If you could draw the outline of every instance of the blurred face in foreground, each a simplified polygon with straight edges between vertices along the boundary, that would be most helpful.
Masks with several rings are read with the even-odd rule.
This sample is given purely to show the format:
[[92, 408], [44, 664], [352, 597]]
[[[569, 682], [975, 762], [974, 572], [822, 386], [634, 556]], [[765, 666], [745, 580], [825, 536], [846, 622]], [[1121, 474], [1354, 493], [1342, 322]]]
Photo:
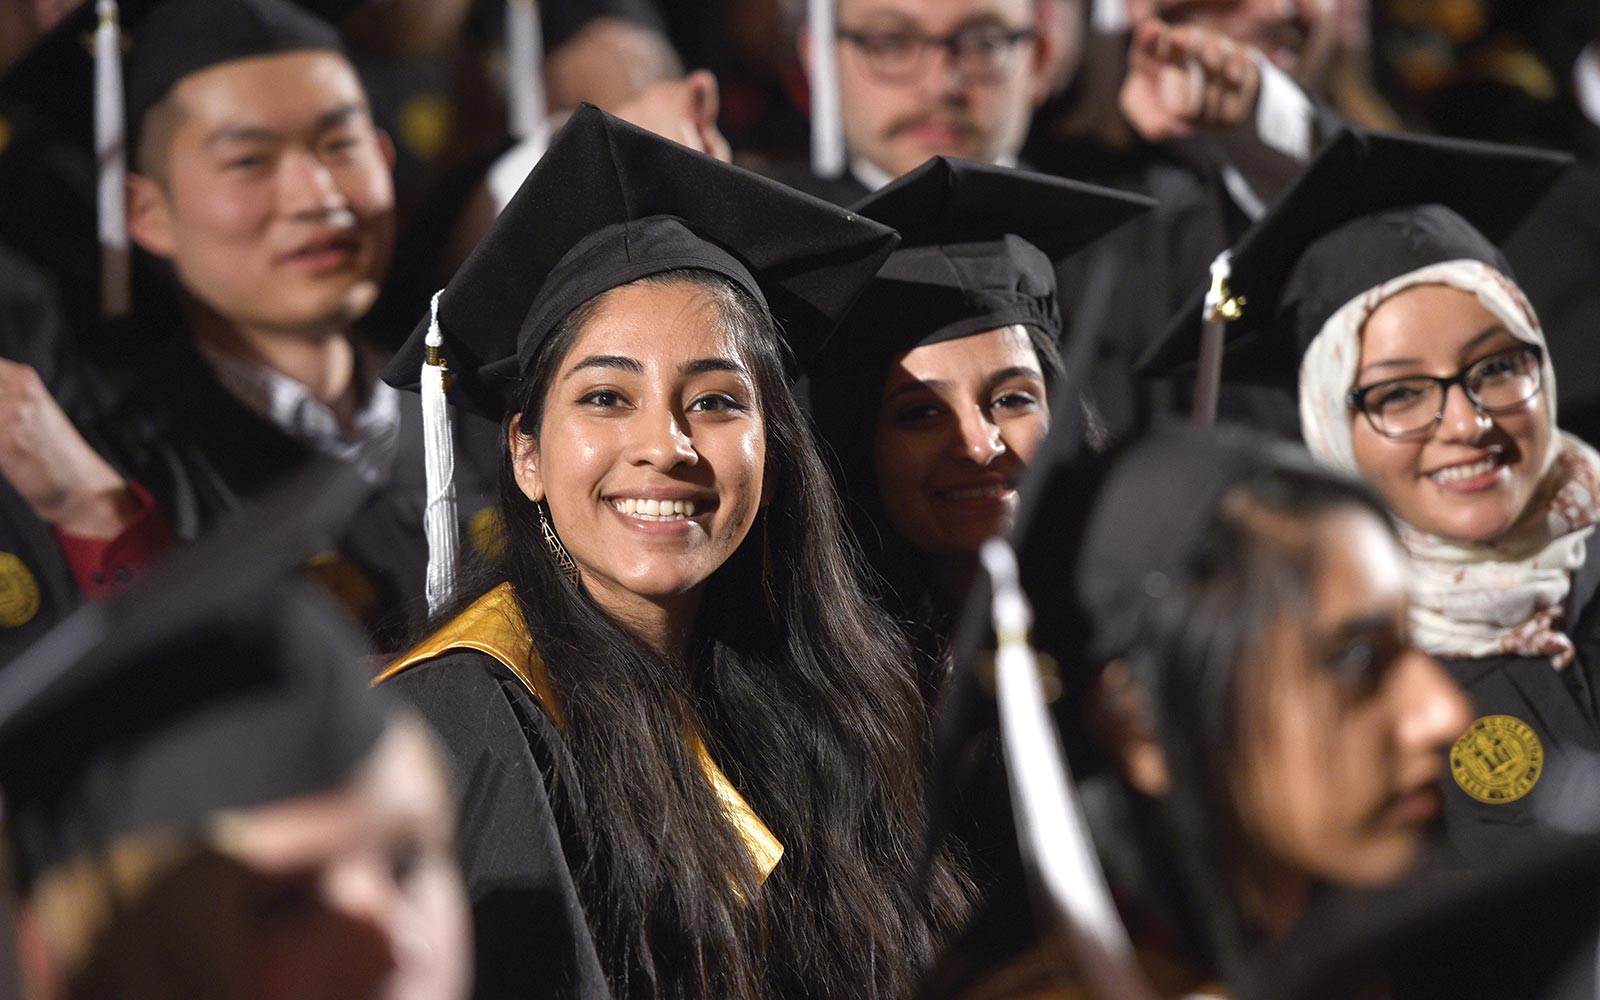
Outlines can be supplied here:
[[454, 809], [433, 744], [419, 723], [403, 718], [392, 722], [374, 750], [345, 785], [325, 791], [218, 816], [204, 836], [162, 834], [124, 837], [99, 857], [64, 865], [41, 880], [19, 915], [19, 946], [32, 997], [53, 1000], [335, 1000], [465, 1000], [470, 984], [471, 956], [468, 908], [453, 850]]
[[1394, 880], [1412, 864], [1443, 805], [1436, 785], [1443, 771], [1445, 752], [1470, 720], [1468, 700], [1435, 660], [1409, 645], [1403, 557], [1391, 533], [1370, 513], [1351, 506], [1320, 515], [1310, 523], [1310, 607], [1281, 610], [1258, 651], [1243, 664], [1239, 687], [1241, 739], [1235, 789], [1243, 829], [1255, 846], [1262, 883], [1282, 889], [1316, 881], [1365, 886]]
[[245, 960], [247, 995], [254, 1000], [367, 997], [389, 1000], [462, 1000], [468, 993], [471, 964], [468, 908], [454, 855], [454, 808], [434, 748], [418, 722], [395, 721], [352, 783], [339, 790], [250, 811], [228, 819], [220, 828], [229, 853], [253, 872], [244, 894], [250, 931]]

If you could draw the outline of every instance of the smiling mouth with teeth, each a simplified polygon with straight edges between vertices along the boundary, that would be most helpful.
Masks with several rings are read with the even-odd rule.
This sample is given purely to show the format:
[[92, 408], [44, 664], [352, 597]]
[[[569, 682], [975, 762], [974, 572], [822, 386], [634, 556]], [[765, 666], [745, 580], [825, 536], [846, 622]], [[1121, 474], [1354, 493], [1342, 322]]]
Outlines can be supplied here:
[[992, 484], [986, 486], [945, 491], [942, 495], [946, 500], [959, 501], [1002, 496], [1010, 492], [1014, 488], [1008, 484]]
[[1442, 483], [1457, 482], [1472, 479], [1489, 473], [1501, 464], [1499, 456], [1489, 455], [1479, 461], [1464, 465], [1453, 466], [1431, 473], [1429, 478]]
[[657, 521], [685, 520], [695, 515], [696, 503], [691, 500], [644, 500], [632, 498], [622, 498], [609, 501], [618, 512], [631, 517]]

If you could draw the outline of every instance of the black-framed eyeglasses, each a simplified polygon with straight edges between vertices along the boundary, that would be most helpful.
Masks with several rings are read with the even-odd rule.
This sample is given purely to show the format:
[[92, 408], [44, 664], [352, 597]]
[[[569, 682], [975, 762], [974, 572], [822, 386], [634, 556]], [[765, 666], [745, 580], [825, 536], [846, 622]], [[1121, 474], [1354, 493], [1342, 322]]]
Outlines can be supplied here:
[[1535, 345], [1523, 344], [1482, 357], [1450, 377], [1412, 376], [1386, 380], [1351, 390], [1345, 398], [1348, 406], [1363, 413], [1375, 431], [1389, 438], [1400, 438], [1426, 433], [1442, 420], [1449, 387], [1459, 384], [1470, 402], [1482, 413], [1494, 414], [1514, 410], [1538, 394], [1542, 381], [1542, 349]]
[[856, 30], [840, 28], [837, 37], [858, 47], [865, 57], [870, 70], [884, 79], [905, 80], [918, 77], [926, 69], [928, 52], [935, 48], [945, 50], [953, 66], [964, 76], [975, 79], [992, 78], [1005, 70], [1018, 44], [1035, 36], [1035, 27], [1014, 28], [999, 24], [968, 25], [944, 36], [931, 36], [904, 29]]

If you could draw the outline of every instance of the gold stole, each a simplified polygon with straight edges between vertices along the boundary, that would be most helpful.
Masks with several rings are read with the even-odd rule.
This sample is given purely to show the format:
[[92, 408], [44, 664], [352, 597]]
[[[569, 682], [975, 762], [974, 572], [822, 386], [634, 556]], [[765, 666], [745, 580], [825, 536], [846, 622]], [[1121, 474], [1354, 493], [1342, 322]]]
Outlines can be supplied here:
[[[542, 660], [537, 656], [509, 583], [501, 583], [417, 646], [387, 666], [374, 681], [376, 685], [416, 665], [432, 660], [454, 649], [475, 649], [494, 658], [514, 674], [559, 728], [563, 726], [562, 712], [551, 691]], [[759, 881], [764, 881], [780, 861], [784, 848], [718, 767], [694, 727], [686, 725], [685, 738], [703, 775], [720, 798], [726, 815], [739, 834], [757, 872]]]

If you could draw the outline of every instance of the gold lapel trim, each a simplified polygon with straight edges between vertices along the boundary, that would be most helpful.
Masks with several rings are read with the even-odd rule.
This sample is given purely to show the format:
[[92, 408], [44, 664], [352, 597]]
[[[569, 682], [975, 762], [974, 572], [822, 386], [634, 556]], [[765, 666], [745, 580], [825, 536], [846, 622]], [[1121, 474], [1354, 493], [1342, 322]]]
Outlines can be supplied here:
[[[565, 725], [561, 710], [550, 690], [542, 661], [535, 651], [508, 582], [499, 584], [418, 645], [388, 665], [374, 679], [375, 686], [416, 665], [436, 658], [453, 649], [470, 648], [493, 657], [517, 677], [560, 729]], [[781, 859], [784, 848], [714, 761], [695, 727], [685, 726], [685, 739], [700, 769], [722, 802], [726, 815], [742, 839], [760, 880], [764, 882]]]

